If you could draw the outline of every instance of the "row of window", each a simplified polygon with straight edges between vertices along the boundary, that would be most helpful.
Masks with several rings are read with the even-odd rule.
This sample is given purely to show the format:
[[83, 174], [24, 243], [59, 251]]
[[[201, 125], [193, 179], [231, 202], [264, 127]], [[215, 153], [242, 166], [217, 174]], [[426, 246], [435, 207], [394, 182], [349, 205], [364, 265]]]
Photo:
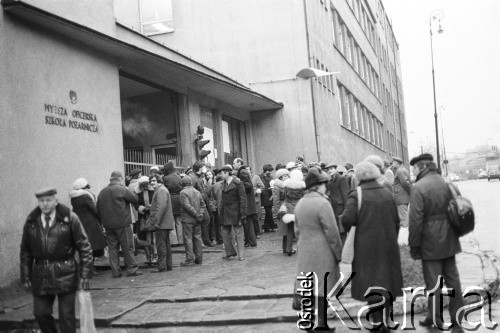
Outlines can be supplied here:
[[341, 124], [346, 128], [370, 142], [376, 146], [382, 149], [384, 148], [383, 141], [383, 124], [345, 87], [339, 84], [338, 86], [340, 97], [340, 112]]
[[370, 89], [379, 99], [380, 97], [379, 77], [378, 75], [369, 61], [361, 49], [345, 24], [338, 14], [336, 10], [332, 8], [332, 21], [334, 36], [334, 42], [336, 46]]
[[363, 5], [361, 0], [347, 0], [348, 4], [355, 16], [373, 48], [375, 49], [376, 41], [377, 43], [375, 29], [373, 24], [369, 18], [367, 11]]
[[[334, 79], [333, 75], [326, 75], [328, 76], [323, 76], [315, 79], [318, 83], [331, 93], [334, 94]], [[323, 71], [329, 72], [329, 69], [321, 62], [316, 58], [313, 55], [313, 64], [315, 64], [315, 68], [319, 69]]]

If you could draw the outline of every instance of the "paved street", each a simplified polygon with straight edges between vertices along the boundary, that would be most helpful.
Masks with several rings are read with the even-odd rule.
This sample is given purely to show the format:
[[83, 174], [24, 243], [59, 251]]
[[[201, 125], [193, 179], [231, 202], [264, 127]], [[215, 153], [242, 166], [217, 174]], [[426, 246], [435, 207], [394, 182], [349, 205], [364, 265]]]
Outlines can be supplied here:
[[500, 256], [500, 244], [499, 240], [500, 232], [500, 181], [495, 179], [488, 182], [487, 178], [479, 180], [473, 180], [457, 182], [458, 187], [463, 195], [471, 200], [474, 206], [476, 217], [476, 227], [473, 233], [464, 237], [468, 239], [474, 239], [479, 242], [481, 249], [488, 251], [494, 251], [495, 255]]
[[[263, 235], [257, 248], [247, 249], [247, 260], [240, 262], [236, 260], [223, 261], [223, 248], [205, 249], [203, 265], [189, 268], [179, 267], [179, 263], [185, 258], [181, 248], [174, 248], [174, 271], [158, 274], [151, 268], [143, 268], [145, 274], [140, 277], [113, 279], [109, 269], [91, 281], [95, 319], [102, 332], [173, 332], [192, 331], [196, 332], [241, 331], [300, 332], [296, 326], [297, 316], [291, 308], [292, 283], [296, 272], [296, 256], [291, 257], [283, 256], [280, 248], [281, 240], [274, 232]], [[494, 250], [498, 255], [498, 246], [494, 240], [499, 231], [496, 223], [487, 216], [499, 217], [498, 208], [492, 204], [500, 195], [500, 182], [490, 182], [477, 180], [458, 183], [462, 193], [473, 201], [477, 214], [477, 229], [473, 234], [462, 239], [464, 252], [457, 257], [463, 288], [474, 285], [485, 286], [496, 279], [499, 275], [492, 265], [492, 256], [484, 255], [478, 250]], [[0, 326], [11, 322], [10, 327], [33, 324], [31, 297], [27, 294], [2, 304], [9, 309], [0, 315]], [[351, 313], [356, 313], [363, 304], [350, 299], [348, 289], [341, 299]], [[500, 322], [500, 303], [493, 301], [493, 319]], [[342, 327], [330, 317], [331, 326], [338, 326], [337, 332], [348, 332], [348, 328]], [[342, 272], [348, 274], [351, 266], [341, 265]], [[141, 254], [137, 257], [140, 264], [144, 263], [145, 257]], [[401, 243], [405, 240], [405, 229], [401, 233]], [[431, 332], [417, 326], [417, 332]], [[100, 261], [100, 265], [106, 266], [108, 261]], [[401, 322], [403, 318], [399, 316], [395, 320]], [[487, 331], [481, 327], [480, 332]]]

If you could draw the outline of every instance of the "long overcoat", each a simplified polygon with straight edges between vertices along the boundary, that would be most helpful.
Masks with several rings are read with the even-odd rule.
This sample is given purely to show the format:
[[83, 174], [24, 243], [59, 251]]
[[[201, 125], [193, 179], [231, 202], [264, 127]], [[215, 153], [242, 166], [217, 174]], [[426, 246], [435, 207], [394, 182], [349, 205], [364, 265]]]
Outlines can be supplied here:
[[[43, 226], [40, 207], [35, 208], [29, 215], [24, 226], [20, 254], [20, 267], [21, 279], [22, 283], [31, 282], [32, 293], [36, 296], [75, 293], [78, 287], [78, 271], [82, 278], [90, 278], [92, 274], [92, 249], [82, 225], [77, 215], [71, 212], [69, 208], [59, 203], [56, 207], [56, 214], [54, 222], [47, 232]], [[80, 270], [75, 259], [75, 251], [78, 251], [80, 256]]]
[[98, 215], [94, 195], [85, 190], [81, 189], [79, 190], [73, 190], [70, 192], [71, 204], [73, 208], [73, 212], [78, 216], [84, 228], [93, 251], [104, 249], [106, 247], [106, 243], [102, 229], [102, 226]]
[[394, 175], [394, 181], [392, 185], [394, 194], [396, 201], [397, 205], [407, 205], [410, 201], [411, 184], [410, 177], [408, 170], [401, 166], [395, 170]]
[[417, 181], [413, 186], [411, 192], [411, 196], [409, 218], [409, 245], [412, 247], [420, 248], [423, 260], [438, 260], [447, 258], [453, 256], [461, 251], [461, 247], [459, 237], [451, 225], [446, 213], [449, 201], [453, 197], [443, 177], [434, 170], [425, 169], [417, 176]]
[[221, 214], [220, 218], [221, 222], [221, 225], [240, 225], [242, 219], [246, 218], [246, 210], [247, 199], [244, 186], [240, 179], [233, 177], [232, 181], [228, 185], [224, 180], [222, 183], [221, 190], [222, 194], [221, 209]]
[[246, 215], [249, 216], [257, 213], [257, 209], [255, 199], [255, 193], [253, 184], [251, 179], [250, 172], [246, 169], [240, 169], [239, 173], [239, 177], [242, 182], [244, 186], [247, 199], [247, 204], [246, 208], [247, 210]]
[[339, 263], [341, 259], [342, 245], [338, 229], [333, 210], [327, 197], [315, 192], [306, 193], [299, 201], [295, 208], [295, 230], [298, 237], [298, 253], [297, 276], [302, 272], [315, 272], [319, 278], [318, 285], [319, 295], [323, 295], [324, 277], [326, 272], [330, 272], [327, 278], [327, 282], [328, 292], [332, 289], [340, 276]]
[[168, 190], [170, 194], [171, 198], [172, 208], [172, 213], [175, 215], [181, 215], [180, 193], [183, 188], [181, 183], [182, 179], [177, 171], [173, 170], [168, 174], [163, 177], [164, 185]]
[[170, 230], [174, 229], [175, 222], [174, 217], [172, 211], [172, 206], [169, 192], [163, 184], [159, 184], [157, 188], [155, 188], [151, 204], [150, 216], [149, 218], [156, 227], [161, 230]]
[[353, 278], [351, 292], [353, 298], [362, 301], [367, 301], [364, 295], [369, 287], [375, 286], [384, 288], [392, 293], [394, 297], [402, 295], [403, 284], [401, 267], [400, 250], [397, 242], [400, 224], [396, 202], [391, 192], [377, 181], [377, 179], [359, 183], [362, 190], [361, 208], [358, 213], [358, 198], [356, 189], [350, 192], [345, 210], [341, 218], [341, 222], [348, 231], [352, 226], [356, 226], [354, 253], [354, 260], [352, 264], [352, 271], [356, 274]]

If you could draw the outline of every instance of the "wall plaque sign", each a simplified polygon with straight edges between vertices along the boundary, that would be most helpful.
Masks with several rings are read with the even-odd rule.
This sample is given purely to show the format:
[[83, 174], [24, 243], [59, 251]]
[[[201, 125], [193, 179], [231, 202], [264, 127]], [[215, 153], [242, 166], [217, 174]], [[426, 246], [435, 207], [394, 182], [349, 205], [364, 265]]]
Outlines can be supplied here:
[[[44, 108], [46, 114], [45, 119], [45, 124], [58, 126], [71, 128], [73, 129], [82, 130], [94, 133], [98, 133], [99, 129], [97, 120], [97, 116], [95, 114], [78, 110], [71, 110], [70, 112], [64, 107], [59, 106], [45, 103]], [[76, 102], [76, 92], [75, 94], [75, 104]]]

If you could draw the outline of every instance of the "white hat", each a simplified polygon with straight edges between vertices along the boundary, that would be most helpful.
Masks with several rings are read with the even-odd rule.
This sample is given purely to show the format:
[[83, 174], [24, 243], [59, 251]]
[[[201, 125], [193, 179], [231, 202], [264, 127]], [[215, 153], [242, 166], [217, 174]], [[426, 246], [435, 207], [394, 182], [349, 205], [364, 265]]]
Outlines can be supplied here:
[[288, 162], [286, 166], [286, 169], [290, 170], [291, 169], [296, 168], [297, 166], [295, 162]]
[[138, 180], [138, 182], [139, 184], [144, 182], [148, 182], [149, 184], [149, 177], [147, 176], [141, 176]]
[[85, 188], [88, 184], [88, 181], [84, 178], [79, 178], [73, 182], [72, 187], [73, 190], [77, 190]]

